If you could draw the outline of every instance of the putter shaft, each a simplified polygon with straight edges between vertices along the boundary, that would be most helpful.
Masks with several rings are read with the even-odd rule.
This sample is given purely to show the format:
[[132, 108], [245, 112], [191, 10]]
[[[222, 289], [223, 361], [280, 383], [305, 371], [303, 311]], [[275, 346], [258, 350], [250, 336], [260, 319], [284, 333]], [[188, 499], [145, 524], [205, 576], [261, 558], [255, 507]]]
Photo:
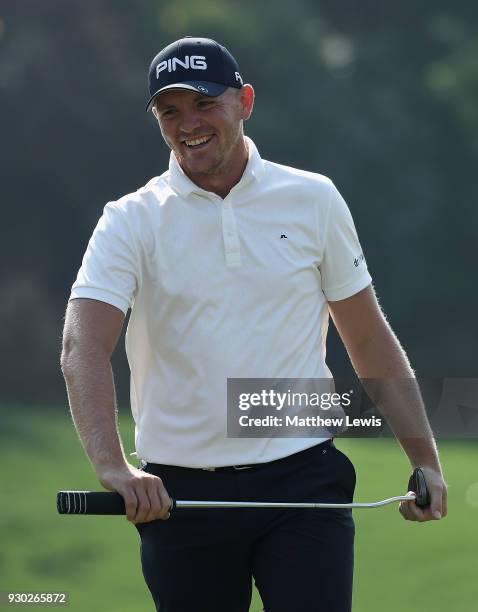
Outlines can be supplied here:
[[203, 501], [175, 500], [173, 507], [180, 508], [207, 508], [211, 509], [216, 508], [307, 508], [311, 509], [328, 508], [344, 509], [365, 508], [373, 508], [383, 506], [401, 501], [412, 501], [416, 499], [416, 494], [408, 494], [410, 495], [398, 496], [375, 502], [330, 503], [310, 502], [299, 503], [291, 502], [249, 502], [227, 501]]

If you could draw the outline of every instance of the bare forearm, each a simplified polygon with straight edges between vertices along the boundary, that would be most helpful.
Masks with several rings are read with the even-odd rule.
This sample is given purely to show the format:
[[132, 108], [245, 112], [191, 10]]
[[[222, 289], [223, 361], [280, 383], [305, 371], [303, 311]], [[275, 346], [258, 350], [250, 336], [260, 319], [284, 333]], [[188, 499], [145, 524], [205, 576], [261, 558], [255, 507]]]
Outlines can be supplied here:
[[363, 290], [348, 298], [334, 302], [329, 302], [329, 309], [356, 371], [370, 397], [384, 416], [403, 448], [413, 466], [422, 468], [426, 479], [431, 499], [430, 506], [424, 509], [420, 508], [412, 501], [401, 502], [400, 511], [405, 519], [415, 521], [426, 521], [446, 516], [447, 510], [447, 492], [440, 466], [437, 450], [414, 373], [404, 351], [387, 322], [378, 303], [373, 287], [370, 285]]
[[348, 352], [358, 376], [362, 379], [365, 389], [389, 424], [414, 467], [426, 465], [440, 470], [438, 455], [433, 435], [425, 410], [418, 384], [405, 352], [391, 329], [387, 325], [362, 346]]
[[124, 498], [127, 520], [137, 523], [168, 518], [172, 502], [161, 479], [129, 464], [124, 454], [118, 430], [114, 382], [110, 359], [119, 338], [124, 320], [124, 313], [119, 309], [105, 302], [84, 298], [69, 300], [65, 318], [61, 364], [66, 383], [72, 416], [81, 441], [103, 487], [109, 490], [118, 492]]
[[84, 448], [94, 468], [98, 475], [109, 469], [122, 467], [126, 464], [126, 460], [118, 431], [116, 402], [113, 375], [109, 358], [107, 354], [100, 350], [88, 350], [74, 347], [68, 354], [62, 356], [62, 369], [66, 383], [71, 413], [77, 431]]

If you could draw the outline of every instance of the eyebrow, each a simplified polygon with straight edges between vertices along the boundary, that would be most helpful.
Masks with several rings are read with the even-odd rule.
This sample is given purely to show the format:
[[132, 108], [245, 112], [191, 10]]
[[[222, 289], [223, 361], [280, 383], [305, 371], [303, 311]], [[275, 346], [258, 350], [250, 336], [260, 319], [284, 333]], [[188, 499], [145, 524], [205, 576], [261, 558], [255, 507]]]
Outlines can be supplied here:
[[163, 111], [167, 110], [175, 108], [174, 107], [174, 105], [161, 105], [158, 103], [157, 102], [156, 107], [158, 111]]

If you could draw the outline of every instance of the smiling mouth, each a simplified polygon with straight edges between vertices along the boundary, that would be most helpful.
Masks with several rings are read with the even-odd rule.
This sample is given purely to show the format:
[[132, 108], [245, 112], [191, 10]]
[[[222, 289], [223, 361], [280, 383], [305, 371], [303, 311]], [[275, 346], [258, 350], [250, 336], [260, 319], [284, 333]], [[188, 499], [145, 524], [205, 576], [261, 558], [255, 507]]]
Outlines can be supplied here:
[[210, 136], [205, 136], [193, 139], [183, 141], [187, 148], [200, 148], [205, 145], [211, 140], [213, 136], [212, 135]]

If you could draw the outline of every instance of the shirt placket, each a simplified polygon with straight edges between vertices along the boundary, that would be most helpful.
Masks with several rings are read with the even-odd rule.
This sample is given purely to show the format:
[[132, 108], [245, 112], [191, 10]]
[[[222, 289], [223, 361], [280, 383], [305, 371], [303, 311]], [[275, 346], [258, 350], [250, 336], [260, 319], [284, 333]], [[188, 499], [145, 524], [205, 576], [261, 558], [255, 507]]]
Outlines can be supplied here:
[[221, 205], [222, 227], [223, 239], [225, 251], [225, 259], [227, 267], [236, 267], [241, 265], [241, 259], [240, 244], [236, 218], [233, 210], [231, 201], [226, 199], [222, 201]]

